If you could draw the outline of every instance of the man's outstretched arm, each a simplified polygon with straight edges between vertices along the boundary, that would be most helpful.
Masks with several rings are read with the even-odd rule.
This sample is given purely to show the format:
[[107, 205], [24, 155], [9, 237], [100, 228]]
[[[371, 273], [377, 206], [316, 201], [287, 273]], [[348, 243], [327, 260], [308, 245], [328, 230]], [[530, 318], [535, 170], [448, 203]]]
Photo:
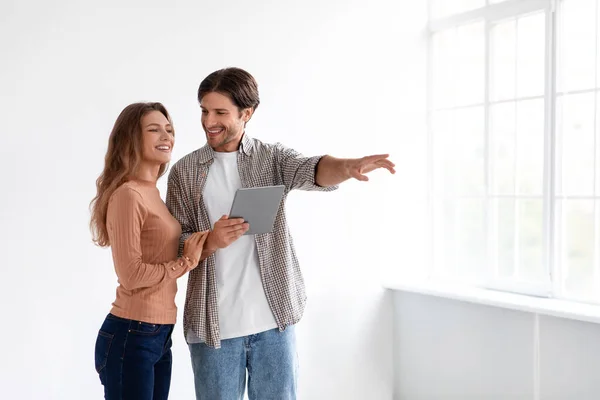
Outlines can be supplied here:
[[355, 159], [347, 159], [337, 158], [330, 156], [325, 156], [321, 158], [317, 166], [316, 177], [316, 182], [319, 186], [326, 187], [337, 185], [351, 178], [354, 178], [360, 181], [368, 181], [366, 174], [380, 168], [385, 168], [393, 174], [395, 173], [395, 164], [388, 160], [389, 154], [384, 154], [380, 155], [373, 155]]

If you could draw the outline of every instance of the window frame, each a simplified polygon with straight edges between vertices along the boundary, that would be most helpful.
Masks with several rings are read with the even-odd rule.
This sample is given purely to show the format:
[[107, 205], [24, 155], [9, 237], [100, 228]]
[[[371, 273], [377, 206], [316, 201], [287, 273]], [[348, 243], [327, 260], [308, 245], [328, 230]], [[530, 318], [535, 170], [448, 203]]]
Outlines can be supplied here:
[[[486, 261], [484, 279], [470, 282], [459, 281], [484, 288], [535, 296], [562, 298], [561, 286], [562, 282], [556, 261], [557, 253], [555, 233], [556, 203], [555, 193], [556, 155], [556, 80], [557, 46], [556, 42], [557, 22], [557, 0], [513, 0], [492, 4], [487, 0], [484, 7], [438, 19], [432, 20], [432, 0], [429, 0], [429, 21], [427, 29], [427, 174], [428, 243], [426, 258], [429, 268], [428, 273], [429, 279], [441, 279], [435, 272], [436, 266], [434, 257], [435, 251], [435, 210], [437, 198], [435, 194], [434, 159], [433, 155], [435, 146], [432, 124], [434, 112], [433, 71], [433, 38], [436, 33], [474, 22], [483, 21], [485, 46], [484, 97], [483, 103], [484, 115], [484, 138], [485, 192], [480, 198], [485, 202], [484, 213], [485, 246]], [[492, 201], [496, 198], [490, 189], [491, 167], [490, 142], [491, 135], [490, 122], [490, 104], [495, 102], [490, 101], [491, 41], [491, 30], [494, 24], [506, 19], [522, 16], [535, 12], [544, 12], [545, 18], [544, 89], [542, 98], [544, 103], [544, 136], [542, 198], [543, 213], [542, 218], [542, 262], [548, 279], [544, 282], [536, 283], [528, 283], [509, 278], [502, 279], [495, 276], [495, 263], [490, 262], [490, 240], [493, 236], [490, 213]], [[516, 200], [525, 197], [516, 194], [508, 197]], [[517, 97], [512, 101], [523, 101]]]

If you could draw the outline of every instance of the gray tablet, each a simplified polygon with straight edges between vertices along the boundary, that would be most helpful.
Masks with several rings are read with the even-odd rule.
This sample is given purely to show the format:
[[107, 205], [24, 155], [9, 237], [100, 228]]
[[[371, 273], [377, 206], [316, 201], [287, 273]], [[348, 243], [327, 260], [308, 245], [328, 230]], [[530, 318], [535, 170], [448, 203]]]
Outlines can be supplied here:
[[249, 223], [249, 229], [244, 235], [250, 235], [268, 233], [272, 231], [274, 222], [283, 196], [285, 185], [279, 185], [277, 186], [272, 186], [249, 188], [242, 188], [237, 190], [233, 202], [229, 216], [229, 218], [242, 218]]

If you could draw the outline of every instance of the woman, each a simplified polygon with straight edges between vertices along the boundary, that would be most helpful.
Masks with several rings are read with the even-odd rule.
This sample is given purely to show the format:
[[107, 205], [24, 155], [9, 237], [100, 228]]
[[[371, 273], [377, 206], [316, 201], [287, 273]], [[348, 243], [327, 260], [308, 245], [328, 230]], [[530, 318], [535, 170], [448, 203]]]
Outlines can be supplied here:
[[116, 299], [98, 334], [95, 350], [95, 363], [107, 400], [122, 399], [158, 400], [168, 398], [171, 374], [171, 335], [176, 318], [177, 309], [174, 301], [177, 289], [176, 279], [197, 266], [200, 258], [207, 232], [195, 233], [185, 241], [182, 257], [177, 258], [181, 227], [171, 215], [161, 198], [155, 182], [165, 171], [170, 160], [174, 141], [174, 133], [170, 115], [161, 103], [136, 103], [128, 106], [121, 112], [110, 135], [104, 170], [97, 181], [97, 194], [92, 203], [91, 224], [94, 242], [102, 247], [110, 246], [119, 284], [116, 291]]

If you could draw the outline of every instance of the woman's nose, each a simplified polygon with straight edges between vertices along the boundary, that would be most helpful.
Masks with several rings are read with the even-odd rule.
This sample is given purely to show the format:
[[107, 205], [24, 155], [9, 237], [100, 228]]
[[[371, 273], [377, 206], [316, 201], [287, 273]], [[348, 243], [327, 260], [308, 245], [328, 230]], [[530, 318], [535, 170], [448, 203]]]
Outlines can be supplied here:
[[161, 135], [160, 140], [165, 141], [170, 140], [171, 134], [165, 130], [161, 130]]

